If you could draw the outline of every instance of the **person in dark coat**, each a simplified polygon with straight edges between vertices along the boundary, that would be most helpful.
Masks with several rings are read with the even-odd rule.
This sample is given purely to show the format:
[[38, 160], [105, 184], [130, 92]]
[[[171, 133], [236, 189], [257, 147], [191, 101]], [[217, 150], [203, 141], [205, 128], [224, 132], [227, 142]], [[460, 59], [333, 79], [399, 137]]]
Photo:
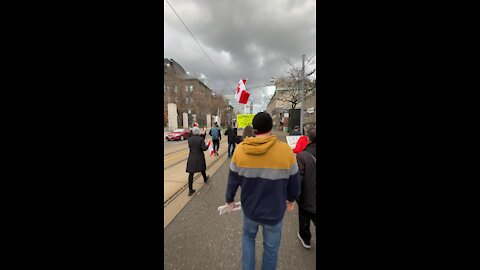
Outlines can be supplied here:
[[298, 201], [299, 221], [299, 232], [297, 236], [305, 248], [310, 249], [311, 247], [310, 242], [311, 238], [310, 227], [310, 221], [312, 221], [316, 228], [316, 131], [314, 127], [307, 131], [308, 140], [308, 144], [305, 149], [296, 155], [298, 166], [301, 191]]
[[237, 134], [237, 128], [231, 126], [233, 125], [229, 124], [227, 129], [224, 134], [228, 139], [228, 158], [230, 158], [232, 157], [236, 146]]
[[187, 162], [186, 172], [189, 173], [188, 181], [189, 193], [188, 195], [191, 196], [195, 191], [193, 188], [193, 179], [194, 173], [201, 172], [205, 183], [207, 182], [208, 178], [206, 174], [206, 164], [205, 157], [203, 152], [207, 150], [208, 146], [206, 145], [202, 136], [200, 136], [200, 130], [197, 126], [192, 129], [193, 136], [188, 138], [188, 144], [190, 152], [188, 157]]

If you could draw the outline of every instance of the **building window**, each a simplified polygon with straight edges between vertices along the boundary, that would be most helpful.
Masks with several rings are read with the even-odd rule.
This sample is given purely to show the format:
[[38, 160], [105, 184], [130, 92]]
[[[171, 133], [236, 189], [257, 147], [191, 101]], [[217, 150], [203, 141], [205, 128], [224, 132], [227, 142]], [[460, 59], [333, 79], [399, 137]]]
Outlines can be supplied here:
[[186, 104], [190, 103], [189, 102], [189, 98], [187, 96], [186, 100]]
[[167, 84], [166, 89], [166, 91], [169, 91], [169, 86]]
[[164, 93], [165, 93], [167, 89], [166, 84], [164, 84]]
[[185, 92], [188, 92], [188, 87], [189, 86], [185, 85]]
[[189, 85], [189, 91], [192, 92], [193, 90], [193, 85]]
[[174, 85], [174, 90], [176, 94], [177, 92], [177, 85]]

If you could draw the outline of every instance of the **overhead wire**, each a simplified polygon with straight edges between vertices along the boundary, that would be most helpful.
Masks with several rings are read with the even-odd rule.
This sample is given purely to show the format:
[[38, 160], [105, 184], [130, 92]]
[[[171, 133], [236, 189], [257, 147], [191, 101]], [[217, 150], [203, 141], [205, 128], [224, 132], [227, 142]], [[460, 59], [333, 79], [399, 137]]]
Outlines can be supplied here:
[[[223, 81], [227, 85], [228, 89], [231, 89], [231, 84], [229, 84], [227, 80], [224, 75], [223, 75], [203, 48], [198, 40], [185, 23], [181, 18], [180, 16], [169, 2], [168, 0], [165, 0], [177, 17], [181, 22], [200, 48], [207, 58], [212, 65], [218, 73], [222, 77]], [[316, 56], [316, 52], [311, 58], [306, 58], [310, 60], [305, 64], [308, 65], [310, 62]], [[256, 88], [258, 87], [250, 87], [250, 89]]]
[[226, 83], [227, 87], [231, 87], [231, 86], [228, 82], [224, 76], [213, 62], [201, 45], [199, 41], [197, 39], [184, 22], [179, 15], [172, 6], [169, 2], [168, 0], [165, 0], [175, 14], [185, 27], [202, 51], [213, 66], [215, 69], [220, 75], [224, 81]]

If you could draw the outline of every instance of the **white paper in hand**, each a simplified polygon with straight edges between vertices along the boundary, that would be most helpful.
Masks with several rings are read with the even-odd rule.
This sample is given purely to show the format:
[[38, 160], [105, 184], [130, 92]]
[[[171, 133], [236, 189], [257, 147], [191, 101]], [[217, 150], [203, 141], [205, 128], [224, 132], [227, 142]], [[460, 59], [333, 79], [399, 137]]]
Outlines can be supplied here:
[[221, 205], [223, 206], [218, 207], [219, 215], [223, 215], [223, 214], [241, 210], [241, 202], [236, 202], [232, 209], [230, 206], [226, 205]]

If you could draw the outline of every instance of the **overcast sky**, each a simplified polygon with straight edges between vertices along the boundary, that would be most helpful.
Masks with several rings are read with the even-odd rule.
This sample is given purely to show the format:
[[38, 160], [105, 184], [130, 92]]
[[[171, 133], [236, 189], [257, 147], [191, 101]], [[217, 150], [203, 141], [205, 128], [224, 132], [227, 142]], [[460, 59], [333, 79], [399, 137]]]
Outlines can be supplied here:
[[191, 73], [203, 73], [207, 78], [207, 85], [218, 94], [231, 94], [241, 78], [247, 79], [247, 90], [250, 94], [257, 112], [261, 103], [261, 94], [272, 95], [273, 87], [257, 88], [252, 87], [270, 84], [270, 79], [285, 75], [288, 66], [283, 58], [290, 58], [300, 65], [302, 53], [308, 58], [316, 54], [316, 21], [315, 0], [241, 0], [168, 0], [183, 21], [194, 35], [222, 75], [213, 66], [165, 0], [164, 1], [164, 58], [174, 59], [187, 71]]

